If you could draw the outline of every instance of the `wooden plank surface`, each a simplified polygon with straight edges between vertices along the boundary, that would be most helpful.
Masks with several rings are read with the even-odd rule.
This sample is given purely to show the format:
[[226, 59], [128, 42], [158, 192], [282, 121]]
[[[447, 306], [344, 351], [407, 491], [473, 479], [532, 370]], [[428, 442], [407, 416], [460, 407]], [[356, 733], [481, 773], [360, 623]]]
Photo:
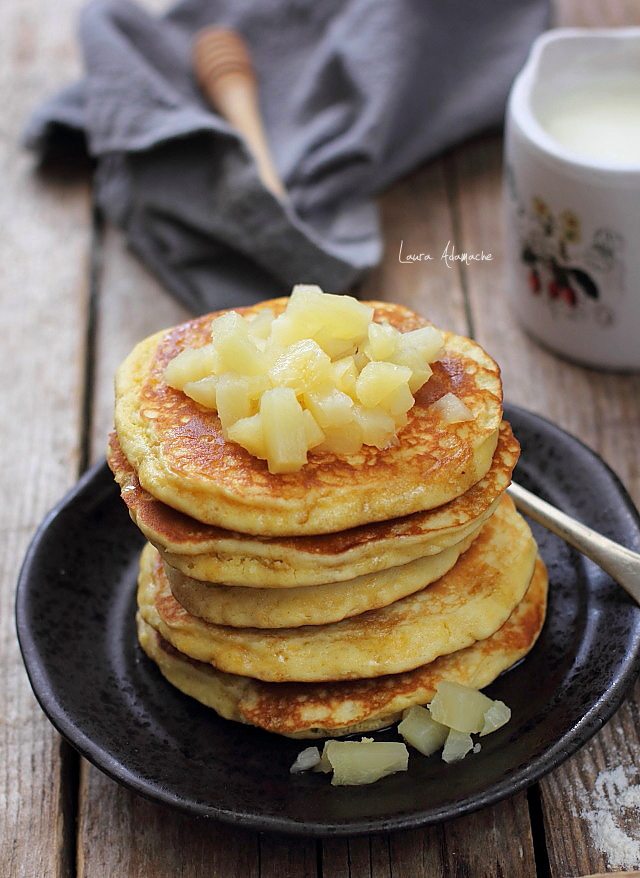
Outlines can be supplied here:
[[[131, 794], [84, 761], [82, 765], [78, 814], [78, 878], [104, 878], [108, 876], [133, 876], [163, 878], [202, 876], [204, 872], [213, 878], [224, 878], [235, 874], [250, 877], [305, 878], [316, 874], [316, 843], [308, 840], [285, 840], [223, 826], [207, 821], [189, 819]], [[113, 418], [113, 377], [116, 367], [137, 342], [153, 332], [186, 319], [188, 315], [126, 249], [119, 233], [109, 228], [104, 236], [101, 258], [104, 266], [98, 293], [91, 443], [91, 459], [102, 457]]]
[[[543, 414], [576, 435], [600, 453], [617, 472], [638, 506], [640, 503], [640, 379], [579, 368], [563, 362], [531, 341], [514, 322], [504, 286], [504, 261], [501, 219], [502, 187], [502, 145], [497, 137], [461, 147], [448, 163], [456, 208], [459, 212], [460, 249], [493, 251], [495, 261], [465, 270], [472, 319], [478, 340], [491, 351], [503, 368], [506, 398]], [[631, 833], [634, 818], [612, 796], [607, 806], [595, 792], [599, 772], [621, 766], [638, 782], [637, 766], [640, 761], [640, 738], [637, 719], [640, 708], [640, 685], [605, 729], [574, 757], [540, 784], [549, 867], [553, 876], [582, 875], [606, 870], [622, 864], [606, 857], [593, 835], [594, 827], [584, 815], [598, 804], [601, 820], [609, 820], [610, 833], [618, 827]], [[615, 0], [604, 5], [596, 0], [564, 0], [555, 4], [555, 15], [558, 25], [605, 26], [640, 24], [640, 9], [637, 3]]]
[[51, 177], [46, 181], [33, 174], [32, 159], [18, 145], [26, 114], [45, 94], [74, 74], [77, 68], [73, 22], [79, 2], [71, 0], [49, 5], [30, 1], [0, 4], [0, 32], [3, 50], [0, 56], [0, 177], [3, 186], [0, 201], [0, 296], [2, 303], [2, 354], [0, 369], [3, 397], [1, 424], [2, 447], [0, 527], [3, 548], [0, 563], [0, 663], [3, 679], [0, 695], [0, 873], [12, 876], [63, 876], [69, 872], [74, 843], [73, 802], [77, 757], [59, 738], [38, 707], [28, 685], [15, 638], [13, 603], [18, 569], [31, 534], [45, 512], [76, 479], [78, 474], [84, 368], [84, 334], [90, 231], [87, 184], [68, 185]]
[[[506, 399], [543, 414], [596, 449], [618, 474], [638, 505], [640, 498], [640, 381], [639, 377], [615, 375], [573, 366], [546, 352], [526, 336], [513, 319], [504, 285], [502, 239], [499, 205], [501, 200], [501, 143], [496, 137], [478, 141], [457, 151], [449, 162], [460, 216], [460, 249], [492, 251], [494, 261], [467, 269], [466, 275], [476, 337], [502, 365]], [[580, 814], [592, 801], [598, 772], [622, 764], [632, 768], [640, 762], [640, 739], [637, 721], [639, 702], [636, 694], [596, 739], [540, 784], [551, 875], [580, 875], [603, 871], [609, 864], [594, 842], [591, 826]], [[631, 818], [613, 798], [607, 811], [613, 826], [622, 825]]]
[[[4, 353], [1, 375], [7, 390], [2, 429], [6, 466], [0, 473], [3, 496], [16, 498], [0, 512], [6, 547], [0, 570], [0, 664], [7, 675], [0, 706], [0, 756], [2, 764], [0, 871], [11, 876], [196, 876], [418, 878], [437, 876], [529, 876], [537, 873], [526, 795], [439, 827], [366, 839], [311, 841], [266, 836], [176, 815], [126, 792], [89, 765], [81, 766], [79, 795], [76, 786], [77, 758], [58, 738], [36, 706], [22, 670], [13, 633], [13, 582], [30, 533], [46, 508], [74, 481], [85, 444], [93, 459], [101, 455], [111, 419], [113, 369], [133, 344], [146, 334], [184, 318], [184, 313], [126, 251], [118, 234], [110, 231], [99, 244], [105, 269], [99, 289], [96, 345], [89, 358], [96, 368], [86, 370], [85, 351], [90, 225], [86, 186], [39, 181], [15, 142], [27, 108], [70, 76], [77, 65], [73, 43], [76, 0], [46, 6], [35, 0], [0, 4], [0, 34], [10, 50], [0, 57], [0, 89], [4, 115], [0, 128], [0, 161], [4, 190], [0, 206]], [[385, 258], [363, 287], [362, 294], [403, 301], [453, 329], [474, 332], [503, 365], [507, 398], [543, 412], [600, 450], [640, 502], [640, 387], [637, 379], [602, 375], [563, 364], [528, 341], [513, 322], [505, 306], [498, 207], [500, 195], [500, 146], [496, 139], [482, 139], [400, 181], [383, 199]], [[593, 844], [592, 827], [580, 814], [593, 800], [596, 775], [605, 768], [639, 763], [639, 690], [592, 743], [542, 783], [539, 792], [548, 850], [536, 849], [540, 875], [546, 874], [545, 855], [552, 876], [574, 876], [606, 870], [608, 862]], [[557, 18], [560, 24], [627, 23], [640, 18], [635, 0], [562, 0]], [[468, 269], [447, 268], [443, 262], [400, 264], [398, 251], [439, 253], [449, 239], [460, 249], [491, 249], [495, 261]], [[87, 374], [95, 383], [89, 433], [83, 419], [83, 383]], [[629, 818], [613, 802], [609, 814], [624, 827]], [[77, 795], [78, 839], [73, 832]]]
[[493, 807], [442, 825], [377, 837], [324, 841], [322, 848], [322, 873], [325, 878], [441, 878], [445, 876], [468, 876], [472, 878], [495, 878], [499, 876], [523, 878], [537, 875], [527, 805], [525, 796], [516, 796]]
[[[393, 186], [381, 199], [382, 232], [384, 247], [381, 263], [366, 279], [357, 292], [363, 298], [394, 300], [429, 314], [433, 322], [457, 332], [466, 333], [469, 327], [466, 301], [459, 269], [448, 267], [439, 257], [447, 242], [455, 239], [450, 193], [448, 189], [443, 162], [438, 161], [429, 164]], [[433, 261], [411, 261], [410, 256], [418, 256], [422, 254], [433, 255]]]
[[[394, 186], [382, 199], [383, 232], [385, 248], [382, 264], [367, 280], [359, 292], [363, 297], [382, 298], [400, 302], [432, 319], [434, 323], [464, 334], [472, 333], [465, 277], [458, 265], [441, 259], [442, 252], [458, 237], [457, 218], [445, 162], [439, 161], [430, 164]], [[384, 875], [425, 877], [464, 874], [476, 876], [510, 875], [527, 876], [536, 874], [532, 836], [526, 796], [520, 795], [507, 802], [438, 827], [394, 835], [389, 842], [388, 872]], [[409, 254], [431, 254], [433, 261], [404, 262]], [[365, 871], [351, 872], [352, 877], [369, 874]], [[514, 836], [518, 838], [518, 846], [509, 842]]]
[[554, 25], [565, 27], [603, 27], [626, 26], [638, 24], [640, 13], [637, 0], [551, 0], [553, 9]]
[[[316, 875], [319, 865], [324, 876], [436, 876], [450, 874], [496, 875], [496, 867], [505, 874], [536, 875], [526, 797], [521, 797], [442, 827], [381, 838], [315, 842], [258, 835], [178, 817], [127, 792], [83, 762], [79, 808], [78, 875], [88, 878], [112, 874], [138, 876], [200, 875], [203, 861], [208, 863], [208, 874], [225, 876], [236, 868], [239, 873], [299, 877]], [[394, 187], [383, 200], [383, 214], [387, 252], [380, 269], [369, 278], [361, 294], [400, 300], [434, 316], [437, 321], [466, 333], [468, 328], [460, 273], [442, 263], [401, 264], [398, 260], [399, 239], [404, 239], [406, 252], [438, 252], [454, 234], [449, 196], [442, 164], [433, 164]], [[92, 447], [92, 457], [101, 456], [113, 413], [112, 376], [118, 363], [138, 339], [187, 316], [125, 250], [120, 236], [111, 230], [106, 236], [103, 255], [104, 268], [98, 305]], [[515, 834], [520, 844], [509, 843]]]

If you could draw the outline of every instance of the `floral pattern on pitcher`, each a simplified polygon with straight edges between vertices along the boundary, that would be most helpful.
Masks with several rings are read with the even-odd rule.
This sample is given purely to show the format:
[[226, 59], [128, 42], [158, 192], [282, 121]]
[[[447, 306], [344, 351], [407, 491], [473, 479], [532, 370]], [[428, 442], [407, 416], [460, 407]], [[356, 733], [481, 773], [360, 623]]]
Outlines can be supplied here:
[[596, 229], [587, 244], [583, 240], [582, 222], [574, 211], [565, 208], [556, 215], [542, 198], [534, 196], [529, 210], [518, 210], [522, 225], [520, 258], [527, 273], [527, 283], [532, 295], [540, 297], [553, 312], [577, 319], [592, 319], [602, 326], [612, 326], [616, 319], [613, 309], [600, 301], [603, 286], [621, 288], [624, 271], [622, 256], [624, 238], [617, 232], [604, 227]]

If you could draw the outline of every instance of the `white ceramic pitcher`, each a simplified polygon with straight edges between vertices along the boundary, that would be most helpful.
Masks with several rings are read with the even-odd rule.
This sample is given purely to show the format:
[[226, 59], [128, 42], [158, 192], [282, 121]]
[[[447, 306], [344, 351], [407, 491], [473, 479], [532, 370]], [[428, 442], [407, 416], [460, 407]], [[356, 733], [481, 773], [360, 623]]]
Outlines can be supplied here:
[[609, 369], [640, 370], [640, 154], [623, 163], [608, 156], [594, 157], [564, 146], [550, 135], [542, 123], [547, 106], [563, 90], [584, 91], [585, 83], [614, 82], [616, 77], [637, 76], [640, 87], [640, 28], [600, 30], [560, 29], [543, 34], [533, 45], [528, 61], [514, 82], [507, 109], [505, 162], [506, 255], [508, 282], [518, 318], [525, 329], [545, 346], [581, 364]]

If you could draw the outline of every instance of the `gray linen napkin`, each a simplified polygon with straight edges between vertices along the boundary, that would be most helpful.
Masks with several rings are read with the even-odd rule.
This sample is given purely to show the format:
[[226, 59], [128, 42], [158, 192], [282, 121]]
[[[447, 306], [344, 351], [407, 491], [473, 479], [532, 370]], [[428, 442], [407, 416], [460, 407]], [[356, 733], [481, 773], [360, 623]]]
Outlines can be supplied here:
[[[344, 291], [380, 258], [378, 216], [371, 197], [414, 166], [477, 131], [500, 123], [511, 80], [523, 62], [532, 39], [547, 25], [547, 0], [206, 0], [182, 0], [160, 19], [127, 0], [93, 0], [83, 11], [79, 28], [87, 76], [42, 106], [27, 124], [25, 144], [45, 155], [67, 131], [84, 132], [89, 153], [97, 159], [96, 190], [98, 203], [109, 218], [125, 230], [129, 244], [180, 300], [195, 313], [286, 293], [294, 282], [320, 283], [327, 290]], [[263, 187], [243, 140], [206, 103], [192, 78], [189, 50], [194, 32], [211, 23], [238, 29], [248, 41], [258, 75], [261, 104], [275, 161], [290, 195], [290, 204], [281, 204]]]

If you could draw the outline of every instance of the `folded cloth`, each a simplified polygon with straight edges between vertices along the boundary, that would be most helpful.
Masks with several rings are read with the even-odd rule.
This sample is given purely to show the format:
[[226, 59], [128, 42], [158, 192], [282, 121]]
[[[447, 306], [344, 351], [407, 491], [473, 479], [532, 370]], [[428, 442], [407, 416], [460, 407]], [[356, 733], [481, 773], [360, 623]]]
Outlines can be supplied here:
[[[94, 0], [82, 11], [80, 32], [87, 76], [45, 104], [33, 115], [26, 129], [25, 144], [45, 155], [65, 134], [84, 132], [89, 153], [97, 159], [96, 198], [106, 215], [125, 230], [129, 244], [193, 312], [243, 304], [287, 291], [293, 282], [315, 282], [332, 291], [344, 291], [378, 260], [381, 248], [377, 212], [372, 197], [400, 175], [459, 140], [500, 122], [509, 85], [525, 58], [530, 42], [547, 24], [547, 0], [321, 0], [182, 0], [160, 19], [125, 0]], [[236, 28], [249, 43], [258, 78], [261, 104], [272, 152], [291, 199], [283, 204], [264, 188], [245, 144], [228, 123], [212, 111], [199, 91], [190, 69], [193, 33], [210, 24]]]

